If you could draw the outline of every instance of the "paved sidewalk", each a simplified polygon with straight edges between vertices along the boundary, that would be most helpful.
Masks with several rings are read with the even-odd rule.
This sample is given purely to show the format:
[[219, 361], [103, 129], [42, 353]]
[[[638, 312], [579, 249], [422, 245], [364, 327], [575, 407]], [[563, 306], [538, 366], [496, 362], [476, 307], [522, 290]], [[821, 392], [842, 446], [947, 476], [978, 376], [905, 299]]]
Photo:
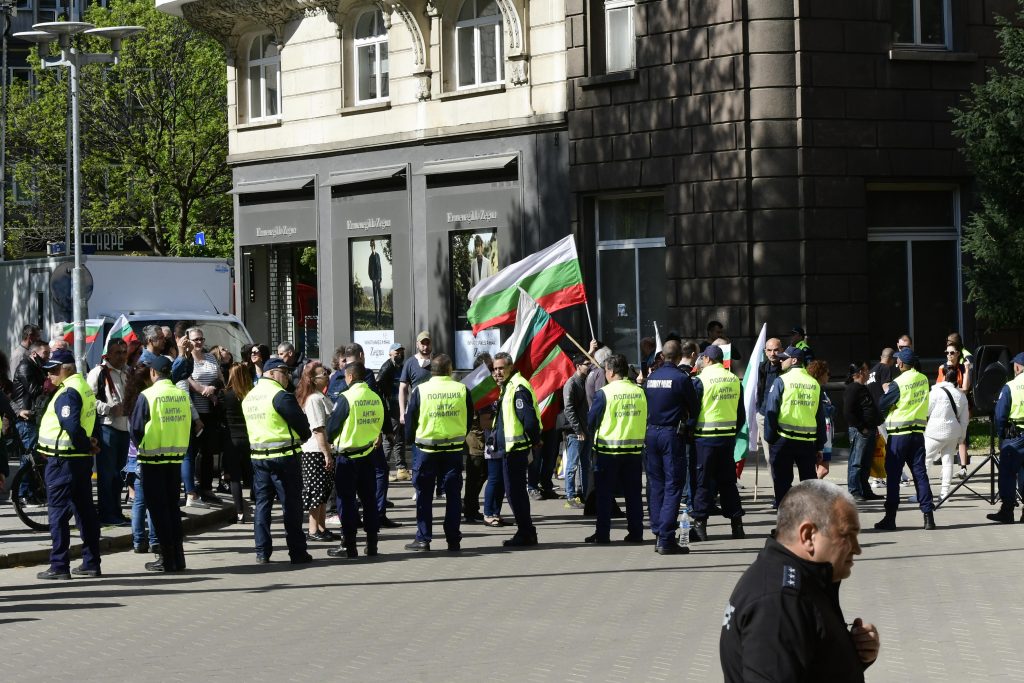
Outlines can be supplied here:
[[[319, 680], [374, 681], [721, 681], [717, 644], [726, 600], [741, 572], [750, 564], [774, 522], [766, 490], [753, 502], [753, 462], [744, 474], [747, 540], [732, 541], [726, 520], [712, 520], [711, 539], [686, 556], [658, 556], [652, 542], [640, 547], [619, 543], [625, 525], [616, 519], [611, 546], [583, 545], [594, 523], [556, 500], [533, 503], [542, 546], [528, 551], [506, 552], [499, 544], [512, 530], [464, 525], [464, 553], [449, 555], [440, 539], [431, 553], [413, 554], [402, 549], [412, 536], [413, 508], [408, 483], [393, 486], [394, 516], [406, 526], [384, 532], [379, 559], [327, 560], [325, 543], [312, 547], [316, 563], [294, 571], [287, 562], [279, 523], [275, 520], [275, 551], [271, 565], [255, 565], [251, 525], [225, 525], [187, 539], [188, 573], [148, 576], [140, 566], [149, 557], [123, 552], [103, 556], [104, 578], [48, 583], [34, 579], [39, 567], [0, 570], [0, 624], [5, 624], [6, 668], [21, 680], [54, 680], [73, 672], [76, 681]], [[868, 672], [868, 681], [1024, 681], [1024, 653], [1018, 644], [1024, 604], [1017, 598], [1024, 575], [1024, 524], [994, 525], [983, 519], [993, 508], [979, 499], [959, 495], [937, 512], [938, 531], [923, 532], [917, 507], [904, 504], [898, 518], [899, 532], [881, 533], [870, 528], [882, 515], [879, 502], [861, 507], [863, 553], [841, 591], [847, 622], [859, 616], [878, 625], [882, 640], [881, 658]], [[837, 461], [830, 479], [842, 483], [846, 466]], [[440, 536], [441, 502], [435, 502], [435, 533]]]

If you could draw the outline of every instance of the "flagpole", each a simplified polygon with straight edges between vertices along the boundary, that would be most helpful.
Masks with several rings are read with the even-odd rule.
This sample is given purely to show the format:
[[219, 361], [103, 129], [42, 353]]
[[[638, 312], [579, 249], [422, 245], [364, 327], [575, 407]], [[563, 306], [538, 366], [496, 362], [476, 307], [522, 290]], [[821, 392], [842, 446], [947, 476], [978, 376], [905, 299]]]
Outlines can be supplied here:
[[565, 335], [595, 366], [599, 365], [598, 363], [589, 352], [582, 347], [577, 340], [571, 336], [567, 331]]
[[588, 321], [592, 339], [597, 339], [596, 334], [594, 330], [594, 327], [589, 308], [589, 301], [584, 304], [587, 315]]

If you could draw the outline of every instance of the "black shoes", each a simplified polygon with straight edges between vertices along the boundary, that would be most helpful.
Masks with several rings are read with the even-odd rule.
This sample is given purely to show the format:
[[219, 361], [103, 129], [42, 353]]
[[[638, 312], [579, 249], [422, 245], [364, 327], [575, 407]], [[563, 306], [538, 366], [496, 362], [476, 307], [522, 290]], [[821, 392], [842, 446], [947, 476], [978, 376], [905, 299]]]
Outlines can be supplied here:
[[100, 568], [90, 569], [85, 568], [84, 565], [80, 565], [72, 570], [71, 573], [76, 576], [80, 576], [93, 578], [102, 577], [102, 572]]
[[306, 554], [299, 556], [291, 558], [290, 563], [293, 565], [301, 565], [308, 564], [313, 562], [313, 558], [308, 552]]
[[1008, 505], [1004, 503], [996, 513], [987, 514], [986, 518], [992, 521], [1002, 523], [1014, 523], [1014, 509], [1012, 505]]
[[[146, 571], [161, 573], [167, 572], [162, 560], [157, 560], [151, 562], [145, 563], [144, 567]], [[259, 561], [259, 557], [256, 559]], [[264, 557], [264, 562], [266, 561]]]
[[675, 541], [672, 541], [656, 545], [655, 550], [659, 555], [688, 554], [690, 548], [678, 545]]
[[703, 542], [708, 540], [707, 531], [707, 519], [703, 520], [694, 520], [690, 533], [690, 542]]
[[[266, 564], [270, 561], [268, 557], [260, 555], [256, 555], [256, 560], [257, 564]], [[148, 566], [147, 564], [147, 568], [148, 570]]]
[[[934, 518], [933, 512], [923, 513], [924, 522], [923, 527], [926, 530], [934, 530], [937, 528], [935, 523]], [[1012, 521], [1012, 511], [1009, 519]]]
[[[343, 544], [335, 548], [332, 548], [327, 551], [327, 556], [334, 558], [339, 558], [343, 557], [347, 559], [353, 559], [358, 557], [358, 550], [354, 545], [347, 547]], [[370, 546], [367, 549], [367, 554], [370, 555]], [[376, 552], [376, 547], [373, 547], [374, 555]]]
[[374, 557], [378, 556], [378, 547], [375, 543], [374, 545], [367, 545], [366, 550], [366, 557]]
[[538, 545], [538, 539], [536, 534], [521, 534], [517, 532], [510, 539], [505, 539], [502, 543], [503, 547], [516, 548], [524, 548]]
[[430, 542], [426, 541], [414, 540], [404, 546], [406, 550], [417, 552], [423, 552], [430, 551]]
[[745, 539], [746, 537], [741, 518], [731, 518], [731, 533], [733, 539]]
[[51, 568], [37, 574], [37, 578], [43, 580], [71, 580], [71, 575], [69, 571], [58, 572]]
[[484, 516], [478, 512], [473, 513], [466, 513], [464, 516], [465, 521], [468, 523], [479, 523], [484, 521]]
[[383, 516], [379, 518], [379, 528], [395, 528], [400, 527], [403, 525], [387, 516]]
[[890, 531], [897, 529], [895, 522], [895, 514], [887, 513], [882, 519], [874, 525], [875, 530]]
[[150, 548], [147, 543], [139, 546], [134, 546], [133, 551], [136, 554], [144, 554], [149, 552]]
[[640, 544], [644, 543], [644, 539], [642, 533], [636, 534], [629, 533], [624, 537], [623, 541], [627, 543]]
[[585, 543], [596, 544], [610, 544], [610, 538], [599, 538], [596, 532], [584, 539]]
[[461, 552], [461, 541], [449, 541], [447, 544], [447, 548], [448, 552]]

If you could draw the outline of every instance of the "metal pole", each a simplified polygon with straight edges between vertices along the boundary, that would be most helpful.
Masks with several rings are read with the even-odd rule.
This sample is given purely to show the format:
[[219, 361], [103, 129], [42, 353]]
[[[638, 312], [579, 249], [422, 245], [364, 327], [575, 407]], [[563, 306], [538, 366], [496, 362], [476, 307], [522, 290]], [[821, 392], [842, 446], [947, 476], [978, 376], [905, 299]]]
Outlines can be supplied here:
[[74, 47], [68, 47], [71, 94], [72, 140], [74, 249], [74, 265], [72, 283], [74, 329], [74, 353], [78, 372], [85, 374], [85, 323], [83, 309], [82, 274], [81, 209], [80, 182], [80, 147], [78, 54]]

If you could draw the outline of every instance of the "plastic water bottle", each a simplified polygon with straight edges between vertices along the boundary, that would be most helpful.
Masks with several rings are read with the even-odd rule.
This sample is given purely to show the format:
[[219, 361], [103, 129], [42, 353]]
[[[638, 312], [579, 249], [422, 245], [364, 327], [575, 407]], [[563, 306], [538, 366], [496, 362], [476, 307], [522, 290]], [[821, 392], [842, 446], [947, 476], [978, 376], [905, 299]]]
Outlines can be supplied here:
[[683, 548], [688, 548], [689, 544], [689, 539], [691, 524], [691, 519], [685, 505], [680, 507], [680, 511], [678, 521], [679, 534], [678, 545]]

